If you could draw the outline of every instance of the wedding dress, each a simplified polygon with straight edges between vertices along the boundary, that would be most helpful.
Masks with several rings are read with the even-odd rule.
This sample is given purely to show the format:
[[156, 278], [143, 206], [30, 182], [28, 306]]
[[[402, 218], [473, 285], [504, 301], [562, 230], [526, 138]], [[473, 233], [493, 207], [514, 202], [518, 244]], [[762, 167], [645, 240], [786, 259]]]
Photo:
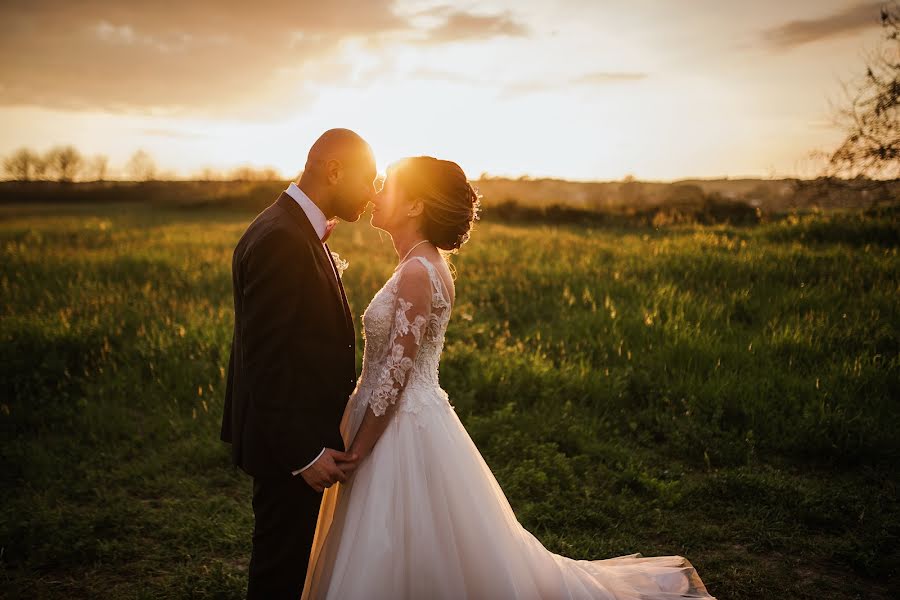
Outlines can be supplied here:
[[340, 429], [348, 448], [368, 409], [381, 416], [390, 404], [397, 403], [396, 411], [372, 451], [346, 483], [332, 485], [324, 494], [302, 598], [394, 600], [405, 599], [636, 599], [712, 598], [689, 561], [679, 556], [643, 557], [637, 554], [601, 560], [575, 560], [552, 553], [519, 523], [505, 496], [438, 383], [438, 367], [451, 310], [450, 295], [435, 266], [424, 257], [414, 257], [401, 264], [369, 304], [363, 316], [365, 346], [362, 373], [345, 412]]

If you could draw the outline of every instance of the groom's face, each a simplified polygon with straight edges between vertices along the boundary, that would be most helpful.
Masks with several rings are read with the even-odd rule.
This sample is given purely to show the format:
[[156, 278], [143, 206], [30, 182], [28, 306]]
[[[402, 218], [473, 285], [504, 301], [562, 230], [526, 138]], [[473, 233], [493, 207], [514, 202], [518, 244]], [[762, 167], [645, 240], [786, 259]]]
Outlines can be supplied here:
[[370, 158], [365, 158], [343, 166], [342, 175], [335, 185], [334, 199], [332, 207], [337, 217], [344, 221], [353, 222], [357, 221], [364, 210], [375, 194], [375, 181], [377, 174], [374, 160]]

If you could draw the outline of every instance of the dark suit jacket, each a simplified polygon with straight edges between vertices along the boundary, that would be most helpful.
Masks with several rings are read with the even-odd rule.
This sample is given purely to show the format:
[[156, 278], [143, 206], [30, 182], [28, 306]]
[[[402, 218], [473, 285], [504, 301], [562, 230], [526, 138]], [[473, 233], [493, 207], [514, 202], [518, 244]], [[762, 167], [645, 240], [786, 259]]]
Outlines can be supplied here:
[[254, 477], [286, 476], [313, 460], [323, 447], [345, 450], [339, 428], [345, 405], [356, 384], [354, 325], [344, 291], [333, 270], [333, 262], [301, 207], [285, 192], [259, 215], [241, 237], [233, 253], [234, 329], [225, 394], [221, 439], [232, 444], [232, 462]]

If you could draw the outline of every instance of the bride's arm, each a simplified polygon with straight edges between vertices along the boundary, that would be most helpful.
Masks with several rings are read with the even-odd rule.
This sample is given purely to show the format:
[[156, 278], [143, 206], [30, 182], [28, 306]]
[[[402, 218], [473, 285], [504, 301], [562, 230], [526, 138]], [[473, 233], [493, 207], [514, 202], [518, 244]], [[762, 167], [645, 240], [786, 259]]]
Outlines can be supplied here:
[[406, 386], [422, 340], [426, 333], [432, 309], [432, 294], [430, 278], [425, 266], [417, 260], [413, 260], [403, 266], [398, 279], [394, 316], [386, 356], [381, 365], [381, 371], [371, 396], [367, 401], [369, 407], [348, 451], [357, 454], [361, 460], [367, 456], [387, 427], [396, 409], [397, 403]]

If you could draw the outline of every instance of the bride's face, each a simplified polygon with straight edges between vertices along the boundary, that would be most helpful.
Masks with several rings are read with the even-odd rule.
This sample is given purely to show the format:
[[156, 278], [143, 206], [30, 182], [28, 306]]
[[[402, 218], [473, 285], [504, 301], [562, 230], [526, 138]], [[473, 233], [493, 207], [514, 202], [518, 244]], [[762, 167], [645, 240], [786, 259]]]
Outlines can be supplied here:
[[409, 209], [408, 203], [403, 197], [402, 190], [396, 185], [396, 178], [389, 173], [380, 191], [374, 196], [371, 222], [372, 226], [391, 233], [401, 227], [409, 220], [406, 216]]

